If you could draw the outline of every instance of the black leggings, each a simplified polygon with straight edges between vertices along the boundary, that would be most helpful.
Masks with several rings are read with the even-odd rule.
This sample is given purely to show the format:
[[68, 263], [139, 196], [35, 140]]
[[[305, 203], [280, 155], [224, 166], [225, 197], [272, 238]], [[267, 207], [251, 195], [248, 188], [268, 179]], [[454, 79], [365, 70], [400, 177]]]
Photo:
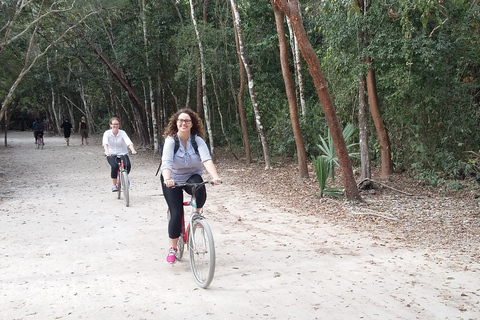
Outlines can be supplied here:
[[[119, 166], [117, 162], [116, 161], [116, 155], [111, 155], [113, 156], [107, 156], [107, 160], [111, 167], [111, 178], [116, 180], [118, 171]], [[130, 173], [131, 167], [131, 163], [129, 159], [128, 155], [121, 155], [122, 158], [124, 163], [124, 166], [127, 171], [127, 173]]]
[[[183, 201], [183, 190], [185, 189], [186, 192], [191, 195], [192, 193], [192, 187], [181, 187], [169, 188], [164, 185], [164, 179], [162, 174], [161, 179], [161, 183], [164, 196], [170, 211], [170, 216], [171, 216], [168, 227], [169, 238], [174, 239], [179, 238], [181, 232], [182, 226], [182, 218], [184, 214]], [[195, 194], [197, 203], [197, 208], [202, 208], [205, 203], [207, 195], [205, 186], [203, 186], [197, 189]], [[196, 183], [204, 181], [201, 176], [197, 174], [193, 174], [187, 181], [187, 183]]]

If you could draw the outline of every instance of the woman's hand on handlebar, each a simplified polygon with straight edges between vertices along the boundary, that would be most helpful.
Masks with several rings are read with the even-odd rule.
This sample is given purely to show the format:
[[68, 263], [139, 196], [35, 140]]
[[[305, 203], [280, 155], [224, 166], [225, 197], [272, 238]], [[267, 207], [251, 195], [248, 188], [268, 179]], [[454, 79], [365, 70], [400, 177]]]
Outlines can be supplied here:
[[221, 184], [222, 182], [221, 178], [217, 177], [215, 178], [213, 178], [212, 182], [214, 183], [212, 184], [218, 185], [216, 184]]
[[165, 186], [168, 187], [174, 187], [175, 185], [175, 181], [172, 179], [165, 179], [164, 182]]

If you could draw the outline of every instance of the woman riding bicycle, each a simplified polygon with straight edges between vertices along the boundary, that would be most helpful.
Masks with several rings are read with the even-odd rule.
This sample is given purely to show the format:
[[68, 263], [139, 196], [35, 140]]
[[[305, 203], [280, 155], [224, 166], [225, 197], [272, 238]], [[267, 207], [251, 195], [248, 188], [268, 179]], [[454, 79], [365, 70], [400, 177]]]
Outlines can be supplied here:
[[131, 163], [128, 156], [128, 149], [130, 149], [133, 155], [137, 153], [132, 142], [124, 130], [119, 129], [120, 125], [120, 119], [117, 117], [112, 117], [109, 122], [111, 129], [106, 131], [103, 136], [102, 144], [104, 148], [107, 160], [111, 167], [112, 188], [112, 192], [118, 191], [117, 186], [117, 178], [118, 164], [116, 160], [116, 155], [122, 156], [127, 173], [129, 173], [131, 169]]
[[[177, 245], [182, 228], [183, 208], [183, 189], [190, 194], [192, 193], [191, 187], [174, 188], [175, 182], [182, 183], [187, 182], [191, 183], [202, 182], [203, 167], [205, 167], [215, 183], [221, 183], [221, 179], [218, 176], [217, 171], [204, 138], [203, 124], [199, 116], [193, 111], [189, 109], [183, 109], [174, 114], [170, 119], [164, 133], [165, 141], [162, 154], [161, 175], [161, 180], [164, 197], [170, 210], [171, 218], [168, 226], [168, 230], [170, 241], [170, 247], [168, 255], [166, 259], [168, 263], [175, 263], [176, 259]], [[198, 212], [202, 208], [206, 200], [206, 192], [205, 187], [201, 187], [196, 192]], [[175, 153], [176, 138], [178, 142], [178, 149]], [[192, 143], [192, 139], [196, 140]]]

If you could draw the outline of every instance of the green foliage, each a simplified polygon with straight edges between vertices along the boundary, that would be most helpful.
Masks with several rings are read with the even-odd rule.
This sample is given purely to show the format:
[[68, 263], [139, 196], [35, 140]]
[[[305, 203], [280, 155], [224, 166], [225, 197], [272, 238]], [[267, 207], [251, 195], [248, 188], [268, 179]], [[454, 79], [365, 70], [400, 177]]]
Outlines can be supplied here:
[[[320, 136], [321, 142], [318, 146], [321, 153], [320, 157], [324, 158], [329, 168], [329, 172], [331, 173], [332, 181], [335, 182], [335, 176], [334, 172], [335, 170], [335, 166], [339, 166], [338, 159], [335, 150], [334, 146], [333, 139], [329, 131], [326, 139]], [[347, 124], [342, 132], [344, 140], [348, 142], [353, 139], [354, 136], [357, 132], [357, 128], [351, 124]], [[354, 157], [359, 158], [359, 152], [353, 152], [354, 147], [358, 146], [358, 143], [351, 143], [347, 145], [347, 150], [349, 153], [349, 157]]]
[[[371, 66], [375, 71], [382, 118], [388, 131], [396, 169], [415, 170], [427, 184], [442, 186], [453, 176], [478, 176], [478, 162], [464, 156], [467, 150], [477, 150], [480, 143], [480, 59], [479, 4], [471, 1], [398, 1], [387, 4], [373, 1], [365, 15], [353, 1], [301, 1], [303, 21], [310, 41], [319, 59], [340, 123], [358, 124], [358, 80]], [[41, 51], [69, 26], [68, 21], [79, 21], [86, 12], [97, 12], [80, 25], [80, 29], [69, 33], [37, 64], [18, 86], [14, 99], [18, 106], [9, 113], [19, 118], [47, 113], [54, 100], [59, 113], [64, 114], [71, 109], [77, 119], [88, 109], [98, 128], [104, 128], [110, 116], [118, 113], [130, 128], [138, 128], [138, 115], [146, 111], [134, 105], [125, 90], [84, 39], [92, 40], [93, 45], [126, 80], [141, 100], [150, 108], [149, 75], [153, 82], [153, 95], [159, 123], [164, 122], [173, 111], [184, 106], [196, 108], [196, 91], [198, 52], [190, 17], [190, 1], [146, 1], [147, 47], [144, 43], [139, 2], [124, 0], [82, 0], [66, 13], [49, 15], [38, 24], [38, 33], [33, 44], [36, 53]], [[246, 54], [250, 62], [262, 121], [272, 156], [294, 157], [296, 150], [282, 76], [274, 16], [269, 1], [238, 1], [242, 24]], [[238, 147], [243, 145], [236, 100], [239, 84], [239, 66], [229, 1], [213, 1], [208, 5], [204, 22], [202, 6], [196, 6], [195, 10], [207, 66], [207, 94], [215, 140], [222, 144], [229, 142]], [[301, 60], [307, 112], [305, 118], [301, 118], [301, 128], [308, 157], [316, 160], [321, 150], [333, 180], [336, 156], [330, 136], [323, 138], [327, 128], [322, 106], [305, 62]], [[0, 51], [0, 97], [2, 101], [24, 65], [32, 29]], [[256, 131], [255, 120], [247, 88], [244, 97], [250, 141], [253, 153], [261, 156], [262, 148]], [[39, 2], [29, 2], [9, 33], [15, 36], [38, 16]], [[368, 121], [369, 144], [373, 163], [379, 164], [379, 142], [371, 117]], [[14, 2], [2, 1], [1, 10], [6, 21], [14, 16]], [[359, 44], [359, 32], [368, 32], [367, 43]], [[362, 62], [368, 55], [374, 62], [368, 65]], [[219, 111], [222, 115], [225, 138], [221, 129]], [[59, 10], [70, 2], [58, 2]], [[145, 61], [148, 53], [149, 67]]]
[[324, 157], [320, 156], [312, 160], [313, 162], [316, 174], [317, 180], [319, 184], [320, 192], [320, 197], [327, 195], [336, 198], [343, 198], [343, 193], [342, 188], [327, 188], [326, 186], [328, 177], [330, 174], [330, 166]]
[[[318, 145], [321, 155], [313, 159], [313, 163], [315, 168], [316, 174], [320, 189], [320, 195], [322, 196], [326, 194], [333, 197], [343, 197], [342, 188], [326, 188], [326, 183], [329, 175], [331, 176], [333, 184], [335, 181], [335, 175], [334, 173], [335, 167], [339, 165], [332, 138], [330, 132], [328, 132], [327, 138], [320, 137], [321, 143]], [[357, 128], [351, 124], [347, 124], [343, 130], [343, 136], [345, 141], [349, 141], [353, 139], [354, 136], [357, 132]], [[351, 143], [346, 146], [350, 157], [359, 157], [359, 153], [352, 151], [359, 143]]]

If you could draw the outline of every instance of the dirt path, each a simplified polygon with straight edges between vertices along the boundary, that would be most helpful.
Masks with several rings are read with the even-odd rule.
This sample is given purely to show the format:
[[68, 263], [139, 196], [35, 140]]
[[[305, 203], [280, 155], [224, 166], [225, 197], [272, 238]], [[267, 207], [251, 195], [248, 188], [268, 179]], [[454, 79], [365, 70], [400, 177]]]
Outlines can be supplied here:
[[69, 148], [61, 137], [46, 137], [45, 150], [35, 150], [31, 132], [11, 133], [9, 137], [10, 148], [0, 147], [0, 319], [163, 319], [170, 317], [183, 319], [480, 319], [480, 263], [452, 260], [446, 253], [400, 247], [394, 243], [326, 223], [320, 218], [312, 216], [301, 217], [267, 205], [262, 197], [240, 191], [233, 175], [223, 176], [225, 183], [221, 186], [209, 188], [206, 215], [214, 233], [217, 253], [216, 276], [208, 290], [196, 287], [189, 269], [188, 257], [172, 266], [165, 262], [168, 243], [166, 228], [166, 206], [155, 174], [158, 160], [146, 151], [132, 158], [131, 207], [127, 207], [110, 192], [109, 168], [98, 140], [81, 147], [78, 136], [73, 137]]

